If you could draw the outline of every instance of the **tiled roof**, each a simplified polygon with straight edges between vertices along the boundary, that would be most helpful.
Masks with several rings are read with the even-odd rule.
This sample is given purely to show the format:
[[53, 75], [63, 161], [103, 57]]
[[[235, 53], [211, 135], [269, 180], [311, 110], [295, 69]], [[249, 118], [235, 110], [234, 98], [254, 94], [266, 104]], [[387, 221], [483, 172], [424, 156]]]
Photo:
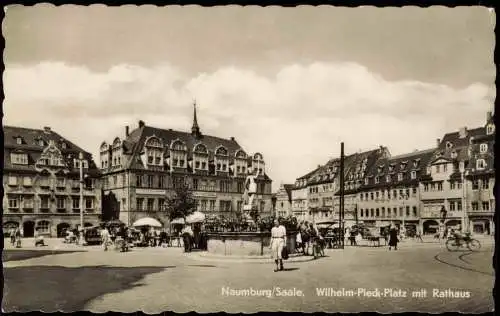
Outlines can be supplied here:
[[[92, 155], [59, 134], [49, 129], [36, 129], [20, 127], [3, 126], [4, 138], [4, 169], [9, 170], [23, 172], [35, 172], [35, 163], [41, 156], [45, 148], [52, 142], [61, 152], [65, 163], [70, 171], [74, 169], [73, 159], [78, 158], [79, 153], [82, 152], [90, 167], [86, 173], [92, 176], [98, 176], [99, 172], [92, 158]], [[11, 152], [27, 153], [28, 157], [28, 165], [13, 164], [11, 160]], [[22, 140], [22, 144], [16, 144], [19, 136]], [[41, 139], [44, 143], [42, 146], [38, 143]], [[63, 143], [65, 143], [66, 148], [63, 148]]]
[[[436, 149], [426, 149], [428, 150], [417, 151], [412, 153], [386, 158], [379, 159], [370, 169], [367, 174], [368, 178], [368, 184], [363, 183], [360, 189], [363, 190], [379, 187], [409, 185], [417, 183], [422, 176], [426, 174], [427, 166], [435, 150]], [[416, 178], [411, 180], [411, 172], [416, 171]], [[398, 181], [398, 174], [402, 174], [402, 179]], [[387, 174], [391, 177], [390, 181], [387, 181]], [[378, 183], [374, 182], [378, 176]]]

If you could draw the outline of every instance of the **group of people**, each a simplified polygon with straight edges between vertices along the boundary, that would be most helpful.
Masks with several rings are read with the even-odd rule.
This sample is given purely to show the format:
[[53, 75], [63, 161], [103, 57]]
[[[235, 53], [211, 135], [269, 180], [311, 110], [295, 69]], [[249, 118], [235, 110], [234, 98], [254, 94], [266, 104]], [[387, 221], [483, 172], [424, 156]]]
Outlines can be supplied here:
[[[300, 223], [298, 229], [299, 230], [296, 237], [296, 249], [305, 255], [309, 255], [311, 249], [313, 255], [316, 250], [323, 255], [323, 250], [325, 246], [325, 241], [317, 226], [312, 223], [306, 221]], [[314, 248], [316, 246], [317, 249]]]
[[15, 227], [17, 228], [11, 228], [9, 232], [12, 246], [14, 246], [17, 248], [21, 248], [21, 235], [22, 237], [21, 231], [19, 227]]

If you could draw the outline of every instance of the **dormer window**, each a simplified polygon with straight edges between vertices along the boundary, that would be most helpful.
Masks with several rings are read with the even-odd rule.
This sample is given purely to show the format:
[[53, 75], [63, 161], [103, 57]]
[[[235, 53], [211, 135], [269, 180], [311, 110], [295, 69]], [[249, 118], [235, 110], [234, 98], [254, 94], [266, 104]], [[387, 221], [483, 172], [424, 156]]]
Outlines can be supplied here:
[[67, 144], [64, 142], [62, 142], [61, 145], [62, 149], [67, 149]]
[[386, 182], [389, 182], [387, 183], [391, 182], [391, 177], [392, 176], [388, 175], [386, 177]]
[[416, 179], [416, 171], [411, 171], [411, 178], [412, 180]]
[[458, 155], [457, 156], [457, 152], [455, 150], [451, 152], [451, 157], [452, 159], [456, 159]]
[[403, 179], [403, 173], [398, 173], [398, 181], [402, 181]]
[[486, 144], [480, 144], [480, 153], [486, 153], [488, 149], [488, 145]]
[[378, 175], [376, 178], [375, 176], [375, 184], [378, 184], [380, 179], [379, 179]]
[[368, 185], [369, 183], [369, 182], [368, 178], [365, 178], [365, 185]]
[[42, 147], [45, 145], [44, 141], [41, 139], [38, 140], [38, 145]]
[[400, 164], [400, 167], [403, 171], [405, 169], [407, 164], [403, 162], [403, 163]]
[[394, 168], [394, 166], [392, 165], [389, 166], [389, 171], [392, 172], [393, 172]]
[[453, 146], [453, 144], [452, 143], [448, 141], [447, 143], [446, 141], [446, 147], [447, 149], [451, 149]]
[[476, 162], [476, 169], [481, 170], [486, 168], [486, 163], [484, 159], [478, 159]]
[[494, 133], [495, 127], [493, 124], [489, 124], [486, 129], [487, 135], [490, 135]]
[[418, 167], [418, 161], [416, 160], [414, 161], [413, 162], [413, 167], [416, 168]]

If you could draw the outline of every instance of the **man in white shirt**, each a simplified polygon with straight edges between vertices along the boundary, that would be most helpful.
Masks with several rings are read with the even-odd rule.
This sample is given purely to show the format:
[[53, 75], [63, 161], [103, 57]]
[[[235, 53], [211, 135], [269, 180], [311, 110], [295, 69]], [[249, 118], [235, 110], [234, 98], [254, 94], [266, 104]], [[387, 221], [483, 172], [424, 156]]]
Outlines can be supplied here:
[[286, 230], [284, 226], [280, 224], [277, 219], [273, 221], [275, 226], [271, 230], [271, 240], [270, 247], [272, 252], [272, 256], [275, 261], [276, 267], [274, 271], [283, 270], [283, 264], [282, 253], [283, 249], [286, 245]]
[[106, 251], [108, 250], [108, 246], [110, 239], [110, 234], [107, 228], [105, 227], [104, 227], [101, 232], [101, 236], [104, 249], [104, 251]]

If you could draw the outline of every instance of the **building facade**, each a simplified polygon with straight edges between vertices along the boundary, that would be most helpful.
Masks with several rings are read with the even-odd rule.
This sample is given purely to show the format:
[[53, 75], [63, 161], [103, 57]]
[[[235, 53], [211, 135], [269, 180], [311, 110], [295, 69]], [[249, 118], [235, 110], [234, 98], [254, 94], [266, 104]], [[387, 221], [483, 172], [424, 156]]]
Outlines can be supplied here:
[[291, 190], [292, 216], [296, 217], [298, 221], [305, 221], [309, 219], [308, 202], [308, 194], [309, 190], [308, 185], [308, 181], [309, 177], [317, 171], [317, 169], [301, 177], [297, 178], [296, 182]]
[[[33, 237], [36, 232], [53, 237], [60, 237], [64, 229], [78, 227], [80, 223], [80, 212], [83, 205], [84, 211], [84, 226], [93, 226], [99, 224], [101, 212], [101, 189], [99, 179], [99, 171], [92, 159], [92, 155], [52, 130], [48, 127], [41, 129], [32, 129], [8, 126], [4, 126], [4, 170], [3, 181], [4, 191], [3, 206], [4, 210], [3, 221], [4, 231], [19, 226], [25, 237]], [[80, 162], [82, 165], [84, 177], [83, 200], [80, 199]], [[80, 153], [84, 156], [80, 161]]]
[[420, 219], [420, 197], [419, 182], [421, 177], [426, 174], [427, 169], [427, 165], [434, 152], [434, 149], [418, 151], [408, 154], [389, 157], [383, 157], [375, 162], [368, 171], [363, 183], [358, 190], [358, 219], [369, 226], [382, 227], [394, 224], [399, 227], [411, 228], [415, 230], [418, 228], [422, 231]]
[[293, 184], [281, 184], [279, 190], [275, 193], [276, 198], [275, 215], [279, 217], [287, 217], [292, 215], [292, 192]]
[[165, 224], [168, 220], [165, 208], [165, 200], [167, 196], [173, 194], [174, 190], [185, 183], [188, 184], [197, 203], [197, 210], [207, 214], [234, 217], [237, 212], [243, 212], [243, 196], [245, 179], [249, 173], [258, 174], [256, 178], [257, 190], [253, 204], [261, 216], [272, 215], [271, 180], [267, 175], [263, 156], [259, 153], [249, 155], [237, 142], [234, 138], [226, 139], [202, 134], [198, 125], [195, 105], [193, 123], [191, 133], [151, 127], [140, 121], [137, 128], [131, 132], [126, 126], [124, 139], [116, 137], [111, 144], [104, 142], [100, 146], [104, 193], [104, 205], [106, 217], [119, 219], [129, 225], [143, 217], [153, 217]]

